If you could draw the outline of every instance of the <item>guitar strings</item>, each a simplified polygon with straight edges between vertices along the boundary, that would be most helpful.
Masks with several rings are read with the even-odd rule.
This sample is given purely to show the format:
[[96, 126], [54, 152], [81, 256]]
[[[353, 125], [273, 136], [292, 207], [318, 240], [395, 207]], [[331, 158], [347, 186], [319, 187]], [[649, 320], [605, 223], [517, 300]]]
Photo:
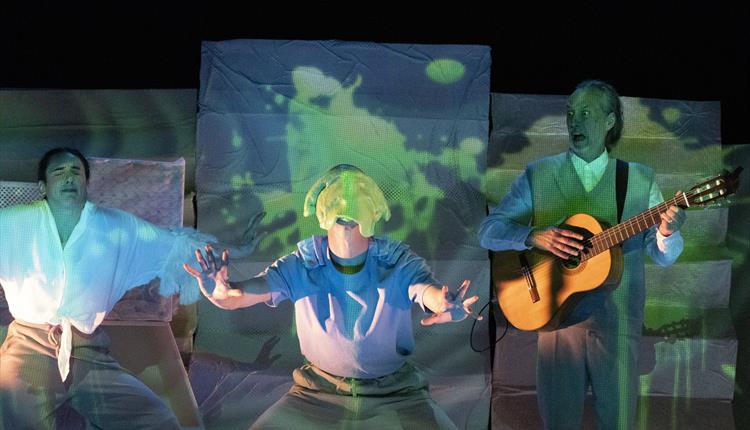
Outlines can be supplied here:
[[[598, 233], [585, 241], [591, 244], [590, 249], [593, 251], [581, 257], [582, 262], [594, 257], [609, 249], [616, 244], [621, 242], [645, 230], [658, 223], [661, 213], [671, 206], [676, 205], [678, 201], [687, 197], [692, 198], [700, 191], [696, 190], [690, 190], [685, 193], [686, 197], [682, 195], [673, 198], [663, 202], [635, 216], [616, 226], [609, 228]], [[541, 261], [529, 266], [530, 271], [535, 271], [546, 268], [547, 266], [555, 263], [555, 259]], [[638, 231], [633, 227], [630, 228], [632, 235], [627, 232], [628, 225], [637, 224]], [[647, 223], [652, 222], [646, 226], [641, 228], [640, 219]], [[616, 240], [608, 246], [605, 245], [613, 239]], [[626, 236], [623, 236], [621, 230], [624, 230]], [[617, 240], [618, 232], [621, 239]]]

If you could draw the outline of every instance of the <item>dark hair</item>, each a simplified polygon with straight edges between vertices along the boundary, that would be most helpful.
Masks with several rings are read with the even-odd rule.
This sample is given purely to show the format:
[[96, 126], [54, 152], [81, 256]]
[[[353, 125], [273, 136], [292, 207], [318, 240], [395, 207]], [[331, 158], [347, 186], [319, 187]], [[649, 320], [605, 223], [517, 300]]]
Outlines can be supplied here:
[[576, 90], [595, 89], [603, 93], [606, 98], [606, 103], [603, 107], [606, 113], [612, 112], [615, 116], [615, 124], [608, 132], [605, 139], [605, 145], [609, 150], [616, 145], [622, 135], [623, 123], [623, 117], [621, 100], [617, 92], [612, 85], [600, 80], [586, 80], [576, 85]]
[[79, 159], [83, 165], [85, 174], [86, 181], [88, 181], [90, 173], [90, 169], [88, 161], [82, 153], [76, 149], [67, 147], [58, 147], [48, 151], [43, 155], [38, 164], [38, 168], [37, 172], [38, 180], [46, 183], [46, 173], [50, 160], [55, 156], [59, 154], [67, 153], [72, 155]]

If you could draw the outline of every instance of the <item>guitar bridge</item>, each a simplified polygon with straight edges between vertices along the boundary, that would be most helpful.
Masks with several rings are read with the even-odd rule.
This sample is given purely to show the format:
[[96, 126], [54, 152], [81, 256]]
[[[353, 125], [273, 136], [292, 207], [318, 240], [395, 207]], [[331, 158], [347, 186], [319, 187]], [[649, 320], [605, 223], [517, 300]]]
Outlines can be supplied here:
[[520, 265], [521, 271], [526, 281], [527, 287], [528, 288], [532, 303], [540, 302], [540, 297], [538, 291], [535, 280], [527, 259], [525, 253], [520, 253], [519, 255]]

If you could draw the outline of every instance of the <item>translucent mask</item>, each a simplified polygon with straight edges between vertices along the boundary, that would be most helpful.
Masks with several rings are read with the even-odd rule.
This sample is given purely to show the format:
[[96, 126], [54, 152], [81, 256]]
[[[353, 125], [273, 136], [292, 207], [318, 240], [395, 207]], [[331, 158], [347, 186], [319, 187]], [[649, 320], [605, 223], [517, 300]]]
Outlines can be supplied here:
[[304, 216], [308, 216], [315, 212], [321, 228], [328, 230], [340, 219], [347, 221], [353, 221], [359, 224], [361, 234], [366, 237], [374, 235], [374, 224], [383, 217], [387, 221], [390, 217], [390, 212], [381, 189], [374, 181], [358, 168], [350, 165], [342, 164], [331, 169], [312, 186], [306, 195], [304, 209]]

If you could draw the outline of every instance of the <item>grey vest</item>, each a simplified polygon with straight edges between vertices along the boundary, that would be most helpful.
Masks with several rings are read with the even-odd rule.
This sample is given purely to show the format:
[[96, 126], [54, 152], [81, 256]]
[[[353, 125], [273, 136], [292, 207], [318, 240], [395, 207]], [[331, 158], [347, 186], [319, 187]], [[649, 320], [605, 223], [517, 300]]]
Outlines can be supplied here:
[[[542, 227], [558, 224], [575, 213], [586, 213], [611, 226], [617, 224], [616, 192], [615, 188], [616, 162], [611, 158], [602, 178], [591, 192], [586, 192], [570, 159], [571, 155], [567, 152], [539, 160], [529, 165], [526, 172], [531, 188], [533, 199], [532, 225]], [[588, 328], [624, 334], [641, 334], [645, 297], [643, 255], [644, 233], [629, 238], [623, 245], [624, 261], [624, 273], [619, 286], [613, 290], [597, 289], [587, 292], [572, 312], [565, 325], [576, 325]], [[623, 221], [648, 209], [649, 192], [653, 179], [653, 172], [645, 166], [630, 162], [627, 193], [622, 217]]]

